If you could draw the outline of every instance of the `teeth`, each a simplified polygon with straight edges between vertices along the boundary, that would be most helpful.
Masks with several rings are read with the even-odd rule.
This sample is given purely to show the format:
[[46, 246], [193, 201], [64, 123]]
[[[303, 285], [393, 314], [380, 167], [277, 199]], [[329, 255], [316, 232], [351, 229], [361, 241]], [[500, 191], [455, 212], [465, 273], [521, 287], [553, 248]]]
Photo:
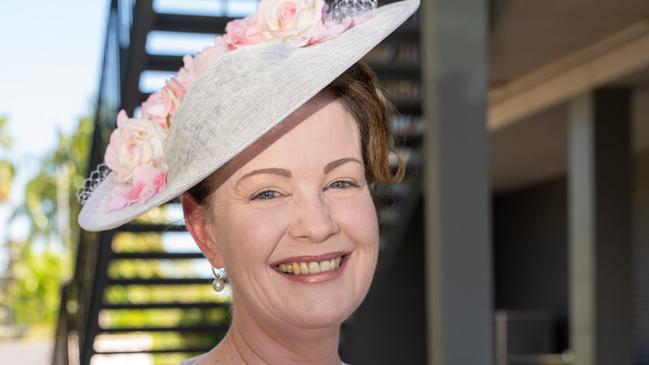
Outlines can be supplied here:
[[325, 261], [321, 261], [319, 265], [320, 267], [320, 271], [322, 272], [326, 272], [331, 270], [331, 265], [329, 260]]
[[309, 268], [309, 273], [311, 274], [315, 274], [320, 273], [320, 268], [319, 263], [315, 262], [309, 262], [308, 266]]
[[315, 274], [329, 271], [337, 269], [339, 267], [343, 257], [338, 257], [334, 259], [317, 262], [314, 261], [310, 262], [297, 262], [284, 264], [280, 264], [279, 267], [280, 271], [287, 273], [291, 273], [295, 275], [306, 274]]

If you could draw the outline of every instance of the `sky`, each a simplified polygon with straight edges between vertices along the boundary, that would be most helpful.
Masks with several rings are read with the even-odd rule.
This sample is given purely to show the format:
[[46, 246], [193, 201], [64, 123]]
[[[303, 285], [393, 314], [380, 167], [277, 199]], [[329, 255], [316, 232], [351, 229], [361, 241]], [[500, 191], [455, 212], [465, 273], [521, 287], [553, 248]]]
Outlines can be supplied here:
[[[13, 186], [10, 203], [0, 205], [0, 243], [10, 237], [16, 240], [23, 239], [27, 230], [27, 222], [18, 220], [8, 227], [6, 223], [12, 208], [22, 203], [24, 184], [38, 172], [38, 159], [55, 147], [58, 131], [69, 134], [73, 131], [81, 117], [93, 114], [98, 86], [110, 0], [23, 0], [19, 1], [0, 1], [0, 116], [6, 116], [9, 120], [8, 132], [15, 142], [9, 158], [17, 164], [18, 173]], [[256, 8], [256, 1], [155, 0], [154, 10], [211, 15], [223, 14], [235, 17], [247, 15]], [[214, 41], [213, 35], [191, 35], [174, 33], [152, 32], [147, 40], [147, 50], [152, 53], [173, 54], [193, 54]], [[167, 73], [145, 73], [140, 81], [140, 89], [149, 92], [157, 90], [171, 74]], [[0, 269], [6, 259], [0, 249]]]
[[[22, 198], [22, 190], [26, 181], [35, 174], [38, 157], [55, 147], [57, 131], [71, 133], [81, 116], [91, 115], [99, 79], [99, 73], [109, 2], [105, 0], [22, 0], [20, 1], [0, 1], [0, 114], [9, 118], [8, 132], [15, 139], [11, 157], [16, 162], [19, 174], [13, 187], [10, 205], [15, 206]], [[0, 241], [6, 237], [6, 221], [10, 207], [0, 204]], [[19, 224], [11, 230], [19, 236], [21, 228]]]

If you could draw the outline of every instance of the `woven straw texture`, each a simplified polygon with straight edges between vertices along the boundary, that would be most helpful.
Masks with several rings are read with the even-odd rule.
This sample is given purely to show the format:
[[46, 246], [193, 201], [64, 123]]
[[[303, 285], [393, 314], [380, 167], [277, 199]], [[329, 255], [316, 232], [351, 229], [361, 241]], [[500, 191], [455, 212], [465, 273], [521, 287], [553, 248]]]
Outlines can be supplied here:
[[79, 223], [85, 230], [96, 231], [111, 229], [126, 223], [149, 210], [178, 196], [206, 177], [258, 139], [315, 95], [360, 59], [407, 19], [419, 7], [419, 0], [406, 0], [376, 8], [369, 19], [343, 33], [333, 40], [307, 47], [297, 48], [281, 43], [260, 44], [241, 48], [226, 54], [202, 72], [186, 94], [175, 116], [165, 143], [165, 155], [169, 168], [166, 188], [147, 201], [131, 205], [116, 211], [107, 211], [108, 200], [116, 184], [116, 179], [112, 174], [99, 184], [83, 207], [79, 216]]

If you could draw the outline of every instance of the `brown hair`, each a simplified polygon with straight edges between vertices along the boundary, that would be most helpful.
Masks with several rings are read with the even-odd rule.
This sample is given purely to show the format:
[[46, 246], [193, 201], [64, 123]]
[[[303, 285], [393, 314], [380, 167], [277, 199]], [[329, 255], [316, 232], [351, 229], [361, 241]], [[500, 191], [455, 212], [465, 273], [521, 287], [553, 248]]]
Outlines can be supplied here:
[[[394, 152], [394, 141], [390, 130], [389, 115], [396, 112], [393, 106], [384, 96], [380, 89], [376, 75], [368, 65], [361, 61], [355, 64], [338, 77], [324, 89], [332, 92], [339, 97], [343, 104], [355, 119], [360, 130], [362, 154], [365, 165], [365, 173], [368, 184], [376, 182], [387, 184], [398, 183], [403, 179], [405, 172], [405, 164], [396, 152], [397, 164], [393, 172], [389, 159], [390, 152]], [[200, 205], [206, 205], [209, 196], [213, 190], [210, 176], [187, 191]]]

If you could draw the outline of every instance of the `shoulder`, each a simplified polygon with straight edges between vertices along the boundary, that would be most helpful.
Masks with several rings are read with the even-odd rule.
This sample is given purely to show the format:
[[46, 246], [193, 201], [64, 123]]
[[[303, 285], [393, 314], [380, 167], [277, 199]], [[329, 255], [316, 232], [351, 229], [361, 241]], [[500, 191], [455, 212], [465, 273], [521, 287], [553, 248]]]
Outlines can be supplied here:
[[[206, 354], [204, 354], [197, 356], [183, 361], [178, 365], [192, 365], [194, 364], [204, 356]], [[341, 365], [351, 365], [342, 361], [341, 360]]]

